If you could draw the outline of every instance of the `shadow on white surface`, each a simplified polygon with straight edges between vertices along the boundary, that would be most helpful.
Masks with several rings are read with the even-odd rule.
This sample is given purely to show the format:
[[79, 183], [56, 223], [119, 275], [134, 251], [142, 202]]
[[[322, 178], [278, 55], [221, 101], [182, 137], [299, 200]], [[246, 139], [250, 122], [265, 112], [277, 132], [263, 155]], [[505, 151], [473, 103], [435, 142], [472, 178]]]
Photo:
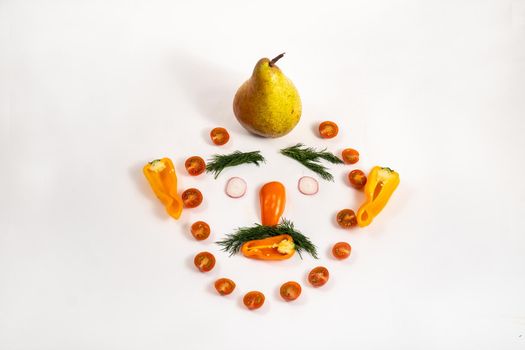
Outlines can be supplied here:
[[[219, 67], [211, 62], [185, 51], [179, 50], [175, 54], [173, 67], [181, 89], [191, 101], [198, 113], [205, 117], [213, 125], [221, 126], [227, 129], [243, 133], [248, 133], [237, 123], [233, 113], [232, 104], [235, 93], [237, 89], [248, 77], [233, 79], [231, 78], [236, 76], [235, 72], [230, 71], [223, 67]], [[209, 135], [206, 135], [207, 142], [211, 144], [209, 139]]]

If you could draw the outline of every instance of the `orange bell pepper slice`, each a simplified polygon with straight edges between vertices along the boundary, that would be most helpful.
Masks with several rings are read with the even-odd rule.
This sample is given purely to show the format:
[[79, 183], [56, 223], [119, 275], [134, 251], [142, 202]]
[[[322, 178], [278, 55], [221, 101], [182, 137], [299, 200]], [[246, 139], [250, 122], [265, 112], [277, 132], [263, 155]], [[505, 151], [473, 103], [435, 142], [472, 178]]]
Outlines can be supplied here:
[[241, 251], [244, 256], [255, 259], [264, 260], [283, 260], [288, 259], [294, 255], [295, 251], [295, 246], [293, 239], [290, 235], [284, 234], [263, 239], [249, 241], [243, 244], [241, 248]]
[[143, 168], [143, 172], [157, 198], [161, 201], [169, 215], [177, 220], [181, 216], [183, 205], [182, 201], [177, 192], [177, 178], [172, 161], [168, 158], [161, 158], [148, 163]]
[[278, 224], [281, 216], [283, 214], [286, 202], [286, 194], [284, 185], [279, 182], [276, 181], [267, 183], [261, 188], [260, 193], [261, 221], [264, 226], [274, 226]]
[[364, 188], [366, 199], [365, 203], [360, 207], [357, 213], [357, 221], [359, 226], [362, 227], [369, 225], [372, 221], [381, 211], [386, 205], [388, 201], [400, 182], [400, 178], [398, 173], [389, 168], [376, 166], [371, 171], [367, 178], [367, 182]]

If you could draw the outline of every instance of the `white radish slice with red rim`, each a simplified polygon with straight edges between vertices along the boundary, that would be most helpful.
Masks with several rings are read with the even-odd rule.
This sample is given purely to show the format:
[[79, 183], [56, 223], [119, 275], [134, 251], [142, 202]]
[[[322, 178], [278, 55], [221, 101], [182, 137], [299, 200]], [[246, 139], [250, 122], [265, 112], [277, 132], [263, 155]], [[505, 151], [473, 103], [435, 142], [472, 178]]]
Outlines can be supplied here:
[[228, 181], [226, 185], [226, 193], [229, 197], [234, 198], [239, 198], [243, 196], [246, 192], [247, 186], [246, 181], [241, 178], [237, 177], [233, 177], [228, 180]]
[[317, 180], [313, 178], [308, 176], [304, 176], [299, 179], [298, 184], [298, 188], [301, 193], [307, 195], [312, 195], [317, 193], [319, 188], [318, 182]]

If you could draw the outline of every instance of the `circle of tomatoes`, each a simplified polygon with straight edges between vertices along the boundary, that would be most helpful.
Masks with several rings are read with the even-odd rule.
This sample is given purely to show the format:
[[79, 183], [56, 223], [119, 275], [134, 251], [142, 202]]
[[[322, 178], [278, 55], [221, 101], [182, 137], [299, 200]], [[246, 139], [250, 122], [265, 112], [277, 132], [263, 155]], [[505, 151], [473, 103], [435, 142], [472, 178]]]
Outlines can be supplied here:
[[349, 243], [345, 242], [339, 242], [334, 245], [332, 249], [332, 253], [334, 257], [341, 260], [349, 257], [351, 253], [351, 247]]
[[214, 268], [216, 261], [214, 255], [209, 252], [200, 252], [195, 256], [194, 261], [194, 265], [202, 272], [206, 272], [210, 271]]
[[334, 138], [338, 133], [339, 129], [336, 123], [335, 123], [331, 121], [323, 121], [319, 126], [319, 133], [321, 137], [327, 139]]
[[329, 278], [329, 273], [328, 269], [322, 266], [318, 266], [311, 270], [308, 276], [308, 280], [311, 285], [315, 287], [320, 287], [327, 283], [327, 282]]
[[231, 279], [225, 278], [221, 278], [217, 280], [216, 280], [214, 284], [214, 286], [217, 292], [221, 295], [228, 295], [232, 293], [236, 286], [236, 285]]
[[250, 310], [254, 310], [259, 308], [264, 304], [265, 298], [264, 294], [258, 291], [249, 291], [243, 298], [243, 304]]
[[286, 301], [291, 301], [295, 300], [300, 296], [302, 289], [299, 283], [298, 283], [294, 281], [290, 281], [285, 283], [280, 287], [280, 296]]
[[358, 162], [359, 160], [359, 152], [356, 150], [351, 148], [347, 148], [342, 151], [342, 158], [345, 164], [354, 164]]
[[219, 127], [215, 127], [217, 128], [212, 129], [210, 133], [210, 137], [213, 143], [216, 145], [220, 146], [226, 144], [229, 140], [230, 137], [228, 132], [225, 128]]
[[191, 188], [184, 191], [181, 196], [185, 208], [194, 208], [198, 206], [202, 203], [203, 199], [202, 193], [197, 189], [195, 188]]
[[185, 167], [189, 175], [194, 176], [200, 175], [201, 174], [205, 171], [206, 167], [205, 161], [201, 157], [197, 156], [193, 156], [186, 159], [185, 163]]
[[209, 237], [210, 233], [211, 232], [210, 227], [206, 222], [202, 221], [197, 221], [191, 225], [191, 233], [196, 240], [204, 240]]
[[363, 171], [356, 169], [350, 172], [348, 176], [349, 181], [352, 187], [356, 188], [357, 189], [361, 189], [366, 185], [367, 179], [367, 178]]
[[336, 219], [339, 226], [343, 228], [349, 228], [353, 226], [357, 225], [357, 218], [354, 211], [350, 209], [343, 209], [337, 213]]

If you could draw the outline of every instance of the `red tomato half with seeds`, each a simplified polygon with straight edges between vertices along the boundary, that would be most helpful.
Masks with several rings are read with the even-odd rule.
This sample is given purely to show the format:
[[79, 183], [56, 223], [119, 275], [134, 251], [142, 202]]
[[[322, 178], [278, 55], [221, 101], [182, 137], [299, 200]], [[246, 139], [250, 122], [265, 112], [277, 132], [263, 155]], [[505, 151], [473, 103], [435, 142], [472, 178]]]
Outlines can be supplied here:
[[315, 287], [320, 287], [327, 283], [327, 282], [329, 278], [329, 273], [326, 267], [318, 266], [311, 270], [308, 276], [308, 280], [311, 285]]
[[259, 308], [264, 304], [265, 298], [264, 294], [258, 291], [251, 291], [246, 294], [243, 299], [243, 302], [246, 307], [251, 310], [254, 310]]
[[280, 294], [282, 298], [286, 301], [292, 301], [297, 299], [300, 295], [302, 290], [298, 282], [290, 281], [285, 283], [280, 287]]
[[205, 161], [200, 157], [198, 156], [192, 156], [185, 161], [185, 167], [189, 175], [194, 176], [195, 176], [199, 175], [203, 173], [206, 167]]
[[332, 249], [332, 253], [334, 257], [341, 260], [349, 257], [351, 252], [351, 245], [346, 242], [339, 242], [334, 245]]
[[225, 128], [219, 127], [215, 127], [210, 133], [210, 137], [212, 141], [215, 145], [222, 145], [226, 144], [229, 140], [230, 137], [228, 132]]
[[202, 272], [206, 272], [210, 271], [214, 268], [216, 261], [214, 255], [208, 252], [201, 252], [196, 255], [194, 259], [194, 263], [197, 268]]
[[215, 288], [220, 295], [228, 295], [232, 293], [236, 286], [234, 282], [230, 279], [226, 278], [221, 278], [217, 280], [216, 280], [214, 284]]
[[189, 208], [194, 208], [198, 206], [202, 203], [203, 199], [202, 193], [197, 189], [195, 188], [191, 188], [184, 191], [181, 196], [184, 206], [184, 207]]
[[354, 164], [358, 162], [359, 160], [359, 152], [356, 150], [351, 148], [347, 148], [342, 151], [342, 158], [345, 164]]
[[204, 240], [209, 237], [210, 233], [211, 232], [210, 227], [206, 222], [202, 221], [197, 221], [191, 225], [191, 233], [196, 240]]
[[343, 209], [337, 213], [336, 219], [339, 226], [343, 228], [349, 228], [354, 226], [357, 225], [357, 218], [354, 211], [350, 209]]
[[350, 172], [348, 176], [349, 181], [352, 187], [356, 189], [361, 189], [366, 185], [367, 179], [367, 178], [363, 171], [356, 169]]
[[339, 130], [337, 124], [331, 121], [323, 121], [319, 126], [319, 133], [322, 138], [324, 138], [328, 139], [333, 138], [337, 135]]

